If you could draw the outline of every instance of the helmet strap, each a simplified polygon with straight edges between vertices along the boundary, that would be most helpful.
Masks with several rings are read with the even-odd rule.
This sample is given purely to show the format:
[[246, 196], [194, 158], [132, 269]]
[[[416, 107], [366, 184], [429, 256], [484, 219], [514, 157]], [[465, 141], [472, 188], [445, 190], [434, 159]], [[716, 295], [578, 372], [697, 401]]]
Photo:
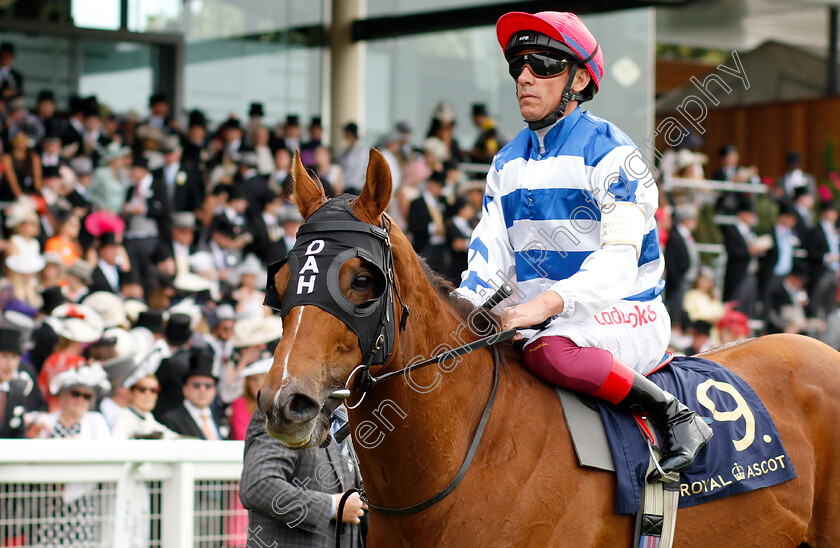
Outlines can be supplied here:
[[570, 101], [576, 101], [579, 103], [586, 100], [581, 94], [573, 92], [571, 88], [574, 80], [578, 65], [574, 63], [570, 65], [569, 77], [561, 97], [561, 101], [557, 109], [552, 112], [542, 119], [535, 121], [526, 121], [530, 129], [534, 131], [546, 128], [554, 124], [565, 116], [567, 106]]

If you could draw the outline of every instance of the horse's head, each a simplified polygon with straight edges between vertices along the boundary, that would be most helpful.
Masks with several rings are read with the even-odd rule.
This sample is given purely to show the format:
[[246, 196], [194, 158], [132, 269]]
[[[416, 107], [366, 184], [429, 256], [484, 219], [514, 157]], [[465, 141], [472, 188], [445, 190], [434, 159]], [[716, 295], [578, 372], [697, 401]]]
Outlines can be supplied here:
[[306, 222], [299, 231], [296, 243], [286, 260], [270, 269], [265, 303], [280, 311], [283, 317], [284, 335], [275, 352], [273, 365], [259, 393], [258, 402], [265, 417], [268, 433], [289, 447], [304, 448], [320, 444], [327, 436], [330, 410], [323, 407], [334, 390], [343, 388], [354, 369], [366, 359], [380, 360], [393, 347], [395, 314], [388, 275], [390, 267], [390, 241], [382, 218], [391, 196], [391, 178], [387, 162], [372, 148], [364, 187], [359, 197], [352, 200], [340, 197], [328, 201], [319, 181], [310, 177], [297, 154], [293, 165], [294, 199]]

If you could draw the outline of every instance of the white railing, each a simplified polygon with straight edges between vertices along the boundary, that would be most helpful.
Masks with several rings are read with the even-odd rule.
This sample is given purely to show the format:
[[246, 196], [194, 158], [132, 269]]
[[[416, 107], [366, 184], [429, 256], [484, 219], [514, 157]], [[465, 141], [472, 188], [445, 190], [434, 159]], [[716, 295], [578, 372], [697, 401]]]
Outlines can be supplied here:
[[[63, 528], [79, 527], [81, 521], [93, 539], [87, 546], [118, 548], [149, 546], [165, 548], [206, 547], [220, 548], [244, 545], [246, 539], [247, 517], [238, 500], [238, 487], [242, 468], [243, 442], [230, 441], [175, 440], [86, 441], [74, 440], [0, 440], [0, 546], [42, 546], [45, 536]], [[68, 521], [58, 509], [73, 500], [84, 498], [82, 515], [71, 516]]]
[[663, 189], [667, 191], [679, 189], [715, 190], [717, 191], [762, 194], [769, 192], [768, 188], [765, 184], [737, 182], [697, 179], [690, 179], [674, 177], [665, 177], [663, 184]]

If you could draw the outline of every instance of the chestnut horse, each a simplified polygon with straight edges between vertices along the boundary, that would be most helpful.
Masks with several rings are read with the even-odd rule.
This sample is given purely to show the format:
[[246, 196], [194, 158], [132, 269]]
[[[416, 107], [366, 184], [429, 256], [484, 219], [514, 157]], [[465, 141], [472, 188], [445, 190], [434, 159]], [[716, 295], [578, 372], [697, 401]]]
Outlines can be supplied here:
[[[632, 543], [633, 517], [614, 514], [615, 476], [579, 467], [554, 389], [522, 368], [518, 351], [506, 346], [496, 400], [481, 443], [463, 480], [450, 495], [431, 507], [410, 515], [389, 515], [370, 510], [369, 547], [487, 547], [628, 546]], [[703, 355], [730, 368], [751, 384], [773, 417], [798, 476], [789, 482], [679, 510], [675, 546], [732, 547], [840, 546], [840, 435], [840, 353], [813, 339], [794, 335], [772, 335], [728, 346]], [[463, 463], [494, 382], [492, 352], [486, 348], [465, 355], [455, 367], [430, 366], [411, 373], [412, 387], [403, 375], [377, 385], [349, 416], [367, 497], [371, 504], [391, 508], [407, 507], [438, 494], [450, 481]], [[294, 306], [284, 317], [284, 336], [276, 349], [273, 366], [258, 396], [269, 433], [291, 447], [311, 447], [325, 440], [328, 431], [320, 409], [334, 390], [341, 389], [362, 359], [358, 336], [335, 316], [313, 305]], [[400, 370], [417, 357], [429, 358], [442, 343], [455, 348], [454, 332], [465, 338], [463, 306], [430, 280], [406, 237], [394, 226], [391, 236], [395, 288], [411, 312], [404, 331], [398, 331], [391, 359], [373, 375]], [[361, 221], [379, 226], [391, 196], [390, 169], [378, 151], [371, 150], [366, 183], [351, 209]], [[343, 264], [339, 276], [341, 291], [353, 303], [369, 300], [374, 269], [357, 257]], [[311, 179], [296, 156], [293, 169], [295, 201], [305, 219], [327, 201], [319, 181]], [[281, 297], [291, 276], [286, 265], [273, 278]], [[403, 311], [395, 305], [391, 319], [399, 323]]]

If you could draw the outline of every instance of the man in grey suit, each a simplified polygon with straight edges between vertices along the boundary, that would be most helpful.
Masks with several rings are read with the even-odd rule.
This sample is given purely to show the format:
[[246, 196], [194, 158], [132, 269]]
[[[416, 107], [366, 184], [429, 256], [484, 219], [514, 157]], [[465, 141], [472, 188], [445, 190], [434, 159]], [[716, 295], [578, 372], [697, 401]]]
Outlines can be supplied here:
[[[353, 487], [358, 488], [361, 480], [349, 440], [345, 440], [340, 448], [332, 439], [328, 447], [294, 450], [287, 448], [267, 434], [263, 415], [258, 407], [249, 424], [246, 434], [243, 471], [240, 486], [240, 500], [249, 513], [248, 548], [284, 547], [333, 548], [338, 503], [342, 493]], [[367, 507], [355, 492], [348, 500], [343, 511], [341, 547], [360, 548], [364, 546], [361, 520]]]

